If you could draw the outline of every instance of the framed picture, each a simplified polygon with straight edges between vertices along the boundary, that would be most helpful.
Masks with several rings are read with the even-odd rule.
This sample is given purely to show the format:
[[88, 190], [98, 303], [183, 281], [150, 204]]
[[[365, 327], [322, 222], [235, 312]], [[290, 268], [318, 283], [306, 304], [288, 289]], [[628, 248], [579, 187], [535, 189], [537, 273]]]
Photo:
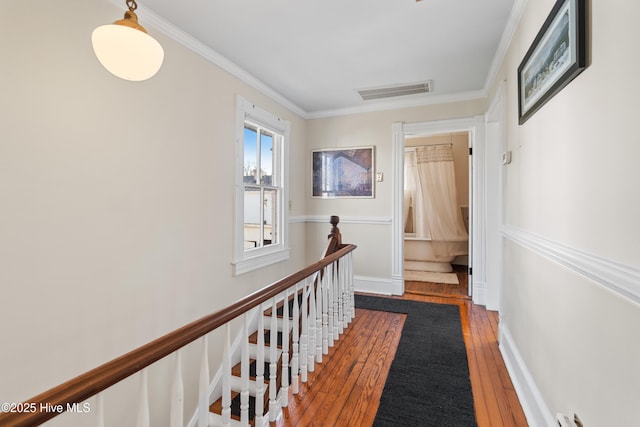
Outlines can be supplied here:
[[373, 176], [374, 162], [374, 147], [358, 147], [356, 148], [314, 150], [312, 154], [312, 196], [316, 198], [374, 198]]
[[587, 67], [587, 44], [586, 29], [587, 21], [586, 0], [557, 0], [553, 8], [523, 59], [518, 68], [518, 84], [519, 124], [523, 124], [528, 119], [548, 101]]

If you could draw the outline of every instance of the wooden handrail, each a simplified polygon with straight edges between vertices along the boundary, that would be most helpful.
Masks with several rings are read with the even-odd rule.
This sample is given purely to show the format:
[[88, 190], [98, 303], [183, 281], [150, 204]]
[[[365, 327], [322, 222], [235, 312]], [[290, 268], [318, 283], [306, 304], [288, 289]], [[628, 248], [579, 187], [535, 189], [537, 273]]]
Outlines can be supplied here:
[[68, 405], [82, 402], [172, 353], [272, 298], [356, 249], [356, 245], [348, 244], [307, 267], [247, 296], [228, 307], [188, 324], [153, 341], [34, 397], [24, 402], [26, 404], [35, 404], [35, 412], [0, 413], [0, 427], [24, 427], [38, 425], [58, 415], [58, 411], [40, 411], [40, 405], [62, 405], [62, 410], [66, 411]]

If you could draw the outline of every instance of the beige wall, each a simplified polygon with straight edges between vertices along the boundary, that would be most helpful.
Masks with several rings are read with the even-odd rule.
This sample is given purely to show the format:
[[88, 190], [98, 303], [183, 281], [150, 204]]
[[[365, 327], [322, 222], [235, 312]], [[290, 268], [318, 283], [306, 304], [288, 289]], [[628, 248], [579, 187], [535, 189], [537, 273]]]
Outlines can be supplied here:
[[[518, 126], [516, 70], [528, 47], [554, 4], [553, 0], [529, 1], [494, 86], [494, 94], [500, 81], [507, 80], [507, 142], [514, 160], [505, 170], [506, 225], [553, 248], [582, 251], [604, 262], [618, 263], [638, 274], [640, 255], [640, 200], [637, 187], [640, 177], [637, 161], [640, 155], [636, 122], [640, 111], [636, 69], [640, 64], [639, 56], [628, 53], [636, 50], [640, 35], [635, 17], [640, 13], [640, 3], [623, 0], [607, 2], [590, 1], [591, 65], [523, 125]], [[636, 339], [640, 322], [639, 305], [606, 289], [601, 280], [589, 278], [577, 272], [574, 265], [564, 266], [537, 251], [534, 246], [507, 238], [505, 242], [506, 256], [504, 267], [505, 286], [503, 298], [502, 326], [507, 329], [550, 414], [576, 412], [587, 426], [631, 425], [637, 422], [637, 403], [640, 398], [640, 340]]]
[[[165, 48], [165, 62], [159, 73], [147, 82], [133, 83], [118, 79], [103, 69], [93, 54], [90, 38], [93, 28], [122, 17], [124, 9], [106, 1], [38, 0], [0, 3], [0, 300], [0, 402], [24, 400], [219, 308], [304, 266], [304, 224], [291, 224], [291, 261], [237, 277], [231, 275], [233, 208], [233, 172], [236, 93], [292, 122], [291, 149], [291, 176], [304, 176], [306, 153], [306, 122], [210, 63], [147, 26]], [[186, 368], [186, 417], [191, 415], [196, 402], [199, 342], [192, 352], [196, 359]], [[121, 400], [133, 411], [109, 411], [110, 425], [133, 425], [133, 421], [113, 417], [135, 417], [136, 402], [126, 392]], [[165, 381], [151, 393], [167, 392], [168, 372], [154, 371], [152, 382]], [[292, 178], [291, 199], [304, 200], [304, 183]], [[154, 403], [152, 425], [165, 425], [156, 418], [168, 411], [166, 402]], [[293, 203], [291, 215], [304, 214], [303, 203]], [[221, 350], [215, 341], [211, 342], [212, 360]], [[137, 389], [136, 377], [122, 387]], [[77, 419], [79, 425], [91, 425], [87, 417]]]
[[[384, 173], [384, 181], [375, 183], [375, 199], [320, 199], [311, 197], [311, 178], [309, 173], [306, 179], [307, 214], [313, 216], [326, 216], [335, 214], [354, 222], [341, 225], [344, 241], [357, 244], [358, 248], [354, 256], [355, 275], [391, 282], [392, 244], [392, 232], [391, 221], [393, 206], [393, 201], [392, 124], [398, 122], [412, 123], [474, 116], [483, 113], [486, 108], [486, 100], [476, 100], [463, 102], [405, 109], [309, 120], [307, 126], [307, 163], [310, 169], [311, 150], [323, 148], [339, 148], [374, 145], [376, 154], [375, 171]], [[313, 223], [307, 226], [307, 255], [313, 258], [313, 251], [326, 237], [326, 228], [324, 224]]]
[[[529, 2], [491, 89], [491, 100], [502, 82], [506, 82], [507, 122], [505, 126], [507, 147], [513, 152], [513, 162], [503, 169], [505, 226], [562, 251], [565, 245], [573, 251], [595, 256], [599, 263], [618, 265], [638, 276], [640, 249], [636, 239], [640, 234], [640, 199], [635, 196], [640, 175], [635, 165], [640, 154], [634, 123], [640, 109], [635, 101], [640, 95], [633, 70], [640, 66], [637, 56], [631, 55], [639, 35], [632, 18], [638, 15], [640, 5], [622, 0], [611, 3], [591, 2], [591, 66], [522, 126], [518, 126], [516, 69], [552, 6], [554, 1]], [[514, 380], [524, 387], [521, 398], [532, 416], [532, 425], [550, 425], [556, 412], [578, 413], [586, 425], [632, 425], [640, 380], [640, 343], [634, 339], [640, 320], [639, 305], [605, 287], [601, 278], [596, 281], [577, 271], [576, 264], [566, 267], [506, 233], [504, 264], [496, 266], [504, 280], [502, 311], [503, 344], [518, 353], [514, 374], [527, 374]], [[414, 122], [471, 116], [486, 111], [487, 101], [311, 120], [308, 125], [308, 151], [318, 148], [376, 145], [376, 170], [385, 172], [385, 182], [376, 184], [375, 200], [323, 200], [310, 198], [310, 177], [307, 181], [308, 215], [338, 214], [348, 218], [391, 218], [391, 124], [396, 121]], [[344, 239], [360, 245], [356, 254], [356, 274], [381, 278], [390, 276], [391, 232], [386, 225], [360, 223], [343, 225]], [[307, 234], [307, 252], [325, 237], [325, 229], [310, 225]], [[492, 187], [485, 190], [493, 194], [499, 189]]]
[[[156, 33], [167, 54], [161, 73], [147, 82], [133, 84], [119, 80], [103, 70], [91, 52], [90, 33], [97, 26], [118, 18], [123, 11], [106, 1], [0, 2], [0, 289], [0, 337], [0, 402], [23, 400], [236, 299], [318, 257], [329, 227], [324, 223], [292, 223], [291, 261], [235, 278], [231, 277], [232, 180], [235, 98], [237, 93], [292, 121], [291, 182], [292, 217], [340, 215], [353, 221], [342, 226], [345, 241], [357, 243], [356, 274], [385, 280], [391, 277], [391, 225], [384, 222], [392, 217], [392, 123], [429, 121], [483, 114], [489, 104], [484, 100], [304, 121], [191, 52]], [[507, 143], [514, 160], [505, 170], [505, 224], [556, 245], [564, 245], [636, 269], [640, 258], [640, 199], [636, 196], [640, 173], [636, 165], [640, 152], [635, 126], [640, 90], [636, 83], [638, 30], [635, 19], [640, 12], [640, 3], [623, 0], [591, 3], [592, 65], [524, 125], [517, 126], [516, 68], [554, 2], [529, 1], [491, 92], [505, 79], [507, 87]], [[550, 414], [576, 411], [587, 425], [631, 425], [638, 399], [640, 344], [636, 338], [640, 314], [639, 306], [514, 240], [506, 238], [502, 323]], [[311, 199], [311, 153], [312, 149], [376, 146], [376, 171], [386, 174], [373, 199]], [[136, 404], [128, 393], [138, 387], [135, 377], [122, 386], [127, 393], [110, 393], [108, 403], [118, 400], [134, 414]], [[160, 369], [152, 372], [152, 390], [161, 394], [170, 374]], [[110, 416], [108, 425], [131, 425], [124, 412]], [[197, 384], [195, 362], [185, 368], [186, 384]], [[169, 408], [156, 402], [153, 407], [153, 426]], [[187, 386], [187, 415], [194, 406], [195, 393]], [[200, 347], [189, 348], [185, 358], [195, 361]], [[87, 418], [76, 418], [76, 425], [87, 425]], [[212, 340], [211, 353], [220, 351]], [[68, 418], [57, 425], [73, 425]]]

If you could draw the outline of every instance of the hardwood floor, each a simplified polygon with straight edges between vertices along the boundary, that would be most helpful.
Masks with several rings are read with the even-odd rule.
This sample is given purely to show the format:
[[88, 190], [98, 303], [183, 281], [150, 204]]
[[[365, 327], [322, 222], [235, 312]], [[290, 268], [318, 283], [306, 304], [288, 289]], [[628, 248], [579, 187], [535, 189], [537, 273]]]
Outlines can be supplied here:
[[[324, 355], [322, 366], [317, 366], [315, 372], [309, 374], [308, 383], [301, 383], [299, 395], [289, 394], [289, 406], [283, 410], [283, 417], [270, 425], [275, 426], [368, 426], [372, 425], [391, 362], [394, 357], [406, 315], [357, 309], [356, 318], [341, 337], [339, 345], [330, 349], [328, 355]], [[462, 296], [437, 296], [408, 293], [402, 298], [417, 301], [459, 305], [460, 309], [478, 427], [516, 427], [527, 426], [527, 422], [500, 354], [497, 343], [498, 329], [498, 317], [496, 312], [489, 312], [480, 306], [473, 305], [469, 298]]]
[[356, 309], [356, 317], [349, 328], [341, 338], [340, 344], [329, 350], [329, 354], [323, 356], [322, 366], [316, 366], [316, 372], [309, 373], [308, 382], [300, 385], [300, 391], [298, 395], [289, 394], [289, 405], [284, 410], [284, 417], [274, 425], [283, 426], [368, 426], [372, 425], [386, 378], [398, 344], [406, 315], [366, 310]]
[[462, 297], [468, 297], [468, 281], [467, 266], [457, 265], [453, 265], [454, 271], [458, 278], [459, 284], [456, 285], [452, 284], [411, 281], [405, 281], [405, 292], [433, 296]]

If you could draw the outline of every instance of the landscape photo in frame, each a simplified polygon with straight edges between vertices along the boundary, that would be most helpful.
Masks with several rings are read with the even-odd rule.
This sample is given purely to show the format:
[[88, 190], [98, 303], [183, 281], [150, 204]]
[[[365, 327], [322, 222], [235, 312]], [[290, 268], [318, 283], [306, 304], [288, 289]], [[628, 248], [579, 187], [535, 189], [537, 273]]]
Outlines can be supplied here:
[[527, 120], [547, 102], [587, 67], [586, 22], [586, 0], [558, 0], [527, 52], [518, 69], [518, 84], [519, 124], [523, 124]]

